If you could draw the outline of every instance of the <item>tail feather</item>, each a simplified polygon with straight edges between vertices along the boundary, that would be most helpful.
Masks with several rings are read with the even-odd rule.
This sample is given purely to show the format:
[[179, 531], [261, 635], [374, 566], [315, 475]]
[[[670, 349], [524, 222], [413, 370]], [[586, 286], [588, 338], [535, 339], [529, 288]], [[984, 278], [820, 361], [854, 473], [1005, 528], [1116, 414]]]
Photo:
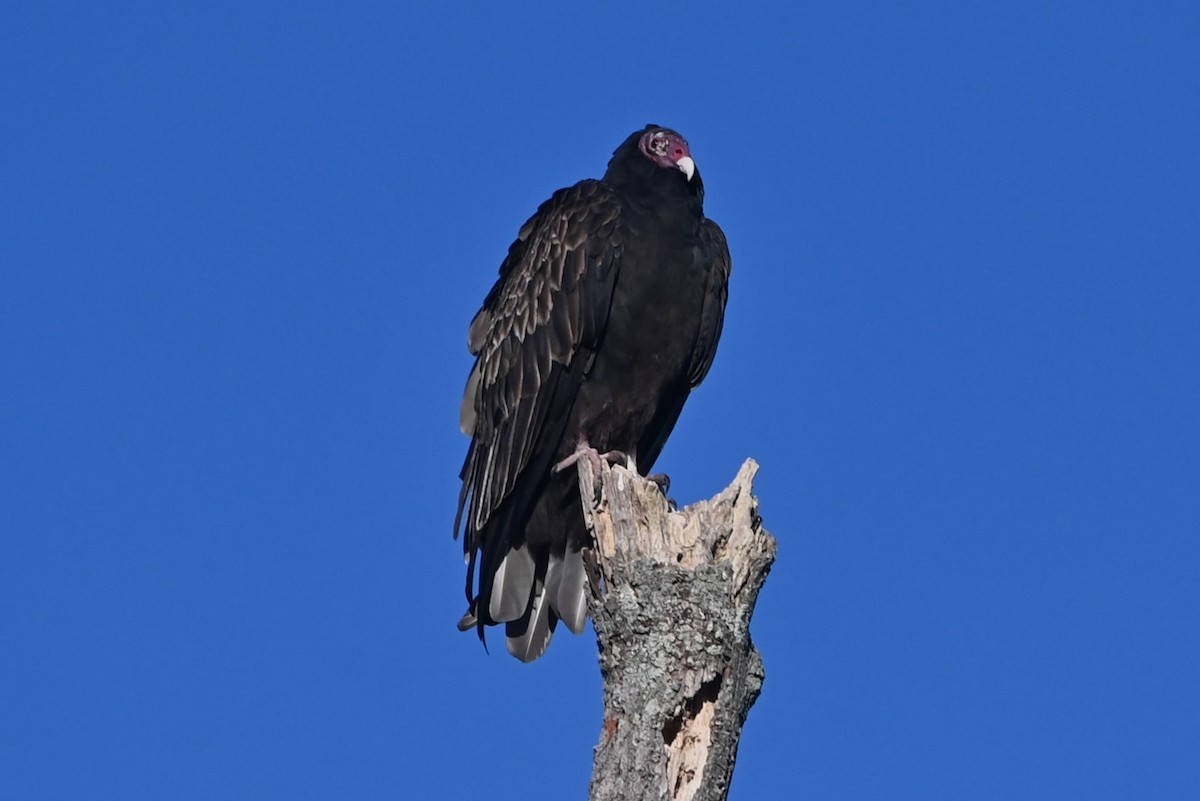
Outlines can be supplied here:
[[496, 570], [491, 584], [488, 611], [489, 616], [493, 622], [505, 622], [517, 620], [525, 613], [530, 604], [531, 592], [534, 586], [535, 560], [529, 548], [523, 546], [510, 550], [505, 556]]
[[527, 663], [537, 659], [545, 652], [556, 626], [558, 619], [547, 601], [545, 584], [539, 584], [535, 589], [533, 600], [527, 612], [520, 620], [511, 622], [506, 625], [507, 647], [510, 654]]
[[546, 602], [555, 613], [561, 617], [556, 607], [563, 569], [563, 559], [552, 552], [548, 557], [548, 562], [543, 583]]
[[567, 548], [559, 577], [559, 584], [553, 600], [554, 609], [571, 631], [575, 634], [580, 634], [583, 630], [587, 615], [586, 592], [586, 572], [581, 551]]

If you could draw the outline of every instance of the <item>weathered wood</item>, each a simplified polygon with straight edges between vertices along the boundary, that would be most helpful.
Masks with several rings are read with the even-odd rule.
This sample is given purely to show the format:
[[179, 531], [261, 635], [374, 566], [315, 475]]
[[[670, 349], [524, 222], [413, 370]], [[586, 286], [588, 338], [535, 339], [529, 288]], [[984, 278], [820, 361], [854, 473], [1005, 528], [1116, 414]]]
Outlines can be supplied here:
[[759, 465], [748, 459], [731, 485], [713, 498], [673, 512], [657, 485], [629, 470], [584, 458], [577, 461], [586, 520], [598, 546], [589, 556], [589, 609], [598, 637], [604, 688], [604, 722], [595, 755], [590, 801], [626, 801], [652, 799], [667, 801], [716, 801], [726, 799], [745, 716], [760, 693], [764, 675], [761, 657], [750, 638], [749, 625], [758, 595], [776, 554], [776, 540], [763, 529], [752, 484]]

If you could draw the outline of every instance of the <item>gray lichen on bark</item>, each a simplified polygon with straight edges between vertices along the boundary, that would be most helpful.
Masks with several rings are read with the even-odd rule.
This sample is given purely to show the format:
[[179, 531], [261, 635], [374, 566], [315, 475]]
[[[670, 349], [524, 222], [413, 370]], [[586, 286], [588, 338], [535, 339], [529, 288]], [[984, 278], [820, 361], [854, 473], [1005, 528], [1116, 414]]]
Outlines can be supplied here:
[[586, 521], [597, 547], [589, 556], [590, 590], [589, 609], [598, 637], [604, 689], [604, 723], [595, 755], [590, 801], [628, 801], [638, 799], [714, 801], [726, 798], [745, 716], [761, 691], [764, 673], [761, 657], [750, 638], [749, 625], [757, 598], [776, 554], [776, 541], [763, 527], [752, 485], [759, 465], [748, 459], [731, 485], [713, 498], [674, 512], [657, 485], [624, 468], [580, 458], [578, 468]]

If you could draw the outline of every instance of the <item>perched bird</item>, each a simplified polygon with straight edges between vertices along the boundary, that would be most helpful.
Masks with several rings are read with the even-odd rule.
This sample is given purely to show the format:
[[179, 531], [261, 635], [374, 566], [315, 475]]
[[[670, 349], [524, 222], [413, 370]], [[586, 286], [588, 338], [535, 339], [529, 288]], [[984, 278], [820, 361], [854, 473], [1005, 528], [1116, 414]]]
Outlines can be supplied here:
[[580, 551], [589, 544], [575, 471], [566, 467], [586, 447], [617, 455], [645, 476], [657, 459], [689, 395], [710, 369], [722, 328], [731, 260], [724, 233], [703, 214], [703, 185], [686, 140], [674, 130], [650, 125], [630, 135], [615, 151], [601, 180], [587, 179], [554, 193], [521, 228], [500, 268], [499, 277], [469, 327], [468, 344], [476, 358], [461, 407], [461, 429], [472, 438], [461, 474], [462, 485], [454, 531], [463, 533], [469, 609], [458, 626], [465, 630], [505, 623], [508, 651], [525, 662], [542, 655], [559, 620], [579, 634], [586, 623], [585, 570]]

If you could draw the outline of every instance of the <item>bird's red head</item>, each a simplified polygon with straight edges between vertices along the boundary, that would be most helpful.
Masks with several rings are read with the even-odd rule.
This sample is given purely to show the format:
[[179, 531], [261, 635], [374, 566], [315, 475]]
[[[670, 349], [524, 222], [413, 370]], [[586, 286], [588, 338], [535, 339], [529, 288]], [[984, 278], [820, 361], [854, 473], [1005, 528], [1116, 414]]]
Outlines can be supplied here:
[[642, 135], [638, 144], [640, 151], [649, 159], [660, 167], [669, 167], [681, 170], [690, 181], [695, 172], [695, 164], [690, 155], [690, 151], [687, 141], [679, 134], [668, 129], [651, 129]]

